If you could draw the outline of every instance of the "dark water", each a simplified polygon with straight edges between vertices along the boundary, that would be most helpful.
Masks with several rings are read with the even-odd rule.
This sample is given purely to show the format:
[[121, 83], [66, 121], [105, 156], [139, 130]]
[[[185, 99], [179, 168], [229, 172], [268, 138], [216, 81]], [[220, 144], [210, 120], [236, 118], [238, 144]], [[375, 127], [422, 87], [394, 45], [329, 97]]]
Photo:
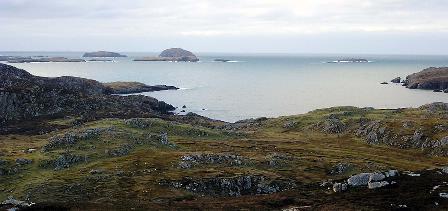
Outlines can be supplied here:
[[[187, 110], [216, 119], [231, 121], [263, 116], [272, 117], [304, 113], [315, 109], [336, 106], [350, 106], [383, 108], [414, 107], [437, 101], [448, 102], [448, 94], [421, 90], [410, 90], [394, 84], [380, 85], [380, 82], [387, 81], [397, 76], [403, 77], [431, 66], [448, 66], [448, 56], [409, 56], [365, 55], [361, 56], [339, 55], [262, 55], [198, 54], [202, 62], [194, 63], [150, 62], [132, 62], [133, 57], [157, 55], [155, 53], [126, 53], [130, 58], [118, 58], [113, 62], [59, 63], [45, 63], [15, 64], [13, 65], [27, 70], [33, 74], [41, 76], [58, 76], [69, 75], [95, 79], [103, 82], [118, 81], [137, 81], [149, 84], [161, 84], [174, 85], [182, 88], [181, 90], [143, 93], [179, 107], [186, 104]], [[1, 55], [63, 56], [73, 58], [81, 58], [82, 52], [2, 52]], [[346, 57], [361, 57], [373, 61], [368, 63], [348, 63], [330, 64], [325, 62]], [[229, 59], [235, 62], [212, 62], [217, 58]]]

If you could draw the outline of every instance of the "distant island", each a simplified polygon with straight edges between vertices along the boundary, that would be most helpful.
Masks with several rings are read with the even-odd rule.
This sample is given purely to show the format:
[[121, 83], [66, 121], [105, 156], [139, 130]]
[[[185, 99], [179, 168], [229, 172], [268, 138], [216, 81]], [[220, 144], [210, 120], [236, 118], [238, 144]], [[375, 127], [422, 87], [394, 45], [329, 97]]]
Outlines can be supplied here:
[[6, 61], [9, 63], [38, 63], [57, 62], [87, 62], [83, 59], [76, 59], [61, 57], [41, 57], [37, 58], [25, 57], [24, 58], [20, 57], [13, 57]]
[[124, 55], [114, 52], [102, 51], [98, 51], [96, 52], [88, 52], [83, 55], [83, 57], [126, 57], [128, 56]]
[[360, 58], [344, 58], [346, 59], [342, 59], [334, 61], [329, 61], [326, 63], [365, 63], [370, 62], [366, 59]]
[[224, 59], [214, 59], [215, 62], [228, 62], [232, 60]]
[[181, 62], [179, 61], [186, 62], [198, 62], [199, 60], [196, 55], [189, 51], [185, 50], [181, 48], [172, 48], [162, 51], [158, 57], [146, 57], [134, 59], [134, 61], [170, 61]]

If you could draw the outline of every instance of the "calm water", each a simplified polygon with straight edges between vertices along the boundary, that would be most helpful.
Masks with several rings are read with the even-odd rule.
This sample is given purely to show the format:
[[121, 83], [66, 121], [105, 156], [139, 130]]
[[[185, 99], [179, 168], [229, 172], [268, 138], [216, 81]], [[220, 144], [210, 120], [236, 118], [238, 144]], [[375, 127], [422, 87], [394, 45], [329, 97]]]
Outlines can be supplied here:
[[[33, 74], [41, 76], [58, 76], [69, 75], [95, 79], [102, 82], [121, 81], [137, 81], [152, 85], [159, 84], [175, 85], [182, 90], [143, 93], [179, 107], [186, 104], [187, 110], [216, 119], [228, 121], [234, 121], [261, 116], [272, 117], [304, 113], [319, 108], [348, 105], [362, 107], [388, 108], [407, 107], [413, 107], [436, 101], [448, 102], [448, 94], [421, 90], [410, 90], [394, 84], [380, 85], [381, 81], [388, 81], [397, 76], [403, 77], [431, 66], [448, 66], [448, 56], [353, 56], [365, 58], [373, 62], [367, 63], [328, 64], [324, 62], [344, 58], [348, 55], [239, 55], [217, 54], [198, 54], [202, 62], [194, 63], [147, 62], [133, 62], [131, 58], [150, 55], [156, 55], [156, 53], [126, 53], [130, 58], [120, 58], [113, 62], [57, 63], [13, 64], [27, 70]], [[52, 52], [30, 52], [24, 53], [4, 52], [0, 55], [28, 55], [63, 56], [73, 58], [80, 58], [82, 52]], [[222, 58], [237, 61], [228, 63], [212, 62], [216, 58]]]

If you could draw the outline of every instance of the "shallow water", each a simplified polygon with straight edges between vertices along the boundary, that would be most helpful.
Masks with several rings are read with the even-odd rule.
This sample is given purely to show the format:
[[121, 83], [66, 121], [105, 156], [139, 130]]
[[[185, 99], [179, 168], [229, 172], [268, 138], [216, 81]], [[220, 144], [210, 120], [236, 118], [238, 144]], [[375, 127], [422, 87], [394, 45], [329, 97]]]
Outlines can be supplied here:
[[[59, 63], [12, 64], [36, 75], [49, 77], [68, 75], [95, 79], [103, 82], [118, 81], [140, 81], [151, 85], [160, 84], [173, 85], [182, 88], [181, 90], [143, 93], [179, 107], [186, 105], [186, 112], [190, 111], [213, 118], [232, 122], [243, 119], [266, 116], [271, 117], [304, 113], [315, 109], [336, 106], [350, 106], [384, 108], [414, 107], [433, 102], [448, 102], [448, 94], [422, 90], [410, 90], [396, 84], [383, 85], [379, 82], [388, 81], [397, 76], [403, 77], [431, 66], [448, 66], [448, 56], [409, 56], [367, 55], [359, 56], [339, 55], [265, 55], [198, 54], [202, 62], [194, 63], [152, 62], [132, 62], [133, 57], [157, 55], [155, 53], [126, 53], [130, 58], [118, 58], [113, 62]], [[1, 55], [63, 56], [73, 58], [81, 58], [82, 52], [2, 52]], [[365, 58], [373, 62], [365, 63], [325, 63], [347, 57]], [[212, 62], [217, 58], [229, 59], [235, 62]]]

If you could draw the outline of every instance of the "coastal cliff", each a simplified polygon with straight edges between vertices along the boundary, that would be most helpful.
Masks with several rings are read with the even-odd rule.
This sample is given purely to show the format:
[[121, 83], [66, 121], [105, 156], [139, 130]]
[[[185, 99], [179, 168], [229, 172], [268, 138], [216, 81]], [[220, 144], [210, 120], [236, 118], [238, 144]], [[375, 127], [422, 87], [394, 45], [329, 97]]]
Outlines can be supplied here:
[[51, 118], [69, 115], [108, 116], [135, 116], [139, 115], [149, 116], [157, 114], [166, 113], [174, 109], [174, 107], [161, 101], [145, 96], [115, 96], [110, 94], [116, 92], [112, 88], [105, 86], [98, 81], [68, 76], [54, 78], [50, 78], [34, 76], [24, 70], [20, 69], [4, 64], [0, 64], [0, 75], [1, 79], [0, 84], [0, 124], [4, 124], [9, 121], [15, 121], [31, 119], [41, 117]]
[[414, 89], [416, 89], [441, 90], [439, 91], [446, 90], [448, 93], [448, 67], [432, 67], [425, 69], [420, 72], [412, 74], [406, 77], [404, 84], [407, 88]]

